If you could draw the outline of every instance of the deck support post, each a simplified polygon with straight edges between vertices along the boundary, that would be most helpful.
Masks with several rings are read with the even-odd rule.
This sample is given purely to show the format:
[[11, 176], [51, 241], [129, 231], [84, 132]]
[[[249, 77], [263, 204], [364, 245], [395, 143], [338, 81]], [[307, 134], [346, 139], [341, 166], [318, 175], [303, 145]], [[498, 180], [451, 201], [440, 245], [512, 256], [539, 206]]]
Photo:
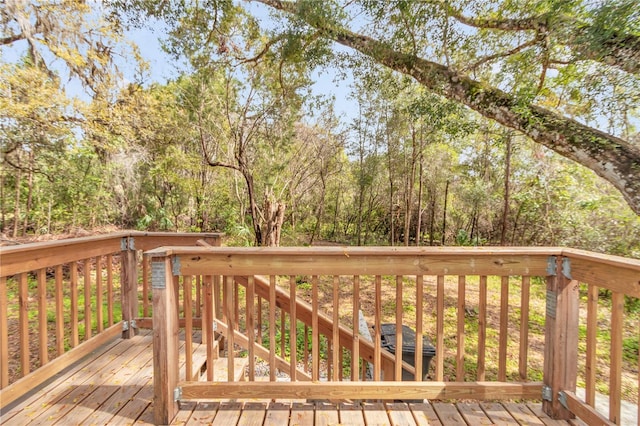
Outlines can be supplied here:
[[554, 419], [571, 419], [575, 417], [571, 412], [561, 404], [559, 397], [561, 391], [568, 391], [575, 392], [576, 388], [578, 343], [579, 305], [579, 287], [578, 282], [571, 279], [570, 267], [568, 267], [568, 259], [560, 257], [551, 257], [549, 263], [549, 269], [547, 279], [544, 365], [544, 386], [551, 391], [543, 401], [543, 411]]
[[137, 335], [137, 328], [135, 323], [135, 319], [138, 315], [138, 284], [137, 253], [135, 249], [133, 237], [123, 237], [121, 247], [121, 286], [122, 308], [122, 318], [123, 324], [122, 339], [128, 339]]
[[154, 423], [160, 425], [170, 424], [178, 411], [178, 404], [174, 396], [179, 377], [178, 350], [178, 313], [175, 286], [172, 271], [171, 257], [164, 257], [151, 258], [152, 277], [153, 335], [153, 366], [154, 372], [153, 379], [154, 401], [153, 399]]

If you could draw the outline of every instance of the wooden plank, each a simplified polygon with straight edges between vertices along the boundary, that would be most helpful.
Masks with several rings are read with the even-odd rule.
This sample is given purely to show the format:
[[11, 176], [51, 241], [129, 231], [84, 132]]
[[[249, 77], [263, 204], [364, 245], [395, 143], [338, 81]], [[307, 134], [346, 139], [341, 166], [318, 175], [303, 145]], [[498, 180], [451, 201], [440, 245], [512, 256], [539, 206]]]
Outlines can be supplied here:
[[582, 401], [572, 392], [565, 392], [567, 404], [570, 411], [590, 425], [612, 426], [615, 424], [622, 424], [619, 417], [610, 421], [608, 420], [592, 407], [587, 405]]
[[537, 417], [543, 422], [545, 426], [567, 426], [567, 421], [563, 420], [559, 420], [553, 419], [547, 414], [543, 411], [542, 405], [539, 403], [526, 403], [526, 405], [534, 414]]
[[487, 320], [487, 276], [480, 276], [479, 279], [478, 326], [478, 346], [477, 369], [477, 381], [485, 381], [486, 365], [486, 340], [487, 332], [486, 334]]
[[519, 425], [515, 418], [499, 403], [490, 403], [484, 402], [480, 404], [480, 405], [491, 420], [494, 424], [503, 425]]
[[352, 305], [352, 319], [353, 341], [351, 348], [351, 381], [358, 381], [360, 378], [359, 373], [360, 373], [359, 336], [360, 325], [359, 322], [360, 314], [359, 316], [360, 290], [360, 276], [356, 274], [353, 278]]
[[[135, 398], [128, 400], [118, 412], [109, 422], [109, 424], [117, 425], [134, 424], [144, 411], [153, 403], [154, 397], [154, 391], [152, 386], [144, 386], [135, 394]], [[155, 406], [154, 408], [154, 418], [155, 416]]]
[[406, 403], [400, 402], [391, 402], [385, 404], [387, 408], [390, 421], [392, 426], [415, 426], [416, 422], [413, 416], [409, 407]]
[[390, 420], [387, 414], [386, 408], [384, 404], [380, 402], [366, 402], [362, 404], [363, 413], [365, 420], [366, 426], [390, 426]]
[[268, 293], [269, 301], [269, 364], [270, 380], [275, 382], [276, 378], [275, 360], [276, 354], [276, 334], [275, 330], [276, 316], [276, 277], [272, 275], [269, 278], [269, 295]]
[[462, 425], [466, 426], [467, 424], [464, 420], [462, 416], [457, 409], [453, 404], [437, 402], [432, 404], [434, 410], [438, 416], [441, 421], [443, 425], [452, 426]]
[[109, 327], [113, 325], [114, 321], [114, 314], [113, 310], [114, 302], [114, 294], [113, 271], [113, 258], [112, 254], [108, 254], [106, 258], [107, 266], [106, 271], [107, 269], [107, 323]]
[[263, 274], [268, 275], [310, 275], [444, 275], [448, 274], [467, 275], [545, 275], [547, 260], [551, 250], [536, 248], [475, 248], [395, 247], [281, 247], [276, 248], [262, 247], [258, 249], [246, 247], [165, 247], [149, 252], [155, 255], [175, 255], [180, 258], [181, 274], [226, 273], [230, 271], [241, 271], [247, 275]]
[[242, 403], [238, 402], [221, 402], [219, 406], [215, 417], [211, 425], [214, 426], [225, 426], [236, 425], [239, 419], [242, 412]]
[[311, 316], [312, 338], [312, 372], [311, 376], [313, 381], [318, 381], [320, 376], [319, 373], [319, 360], [320, 356], [319, 351], [320, 346], [319, 323], [319, 300], [318, 277], [314, 275], [312, 278], [312, 311]]
[[210, 425], [216, 416], [220, 402], [198, 402], [196, 407], [191, 414], [188, 421], [185, 424], [185, 426], [206, 425]]
[[[38, 369], [7, 387], [0, 391], [0, 408], [4, 407], [22, 396], [27, 392], [66, 368], [71, 366], [79, 360], [93, 352], [96, 355], [101, 355], [103, 349], [102, 346], [109, 344], [116, 344], [115, 338], [119, 335], [121, 328], [121, 324], [116, 324], [91, 340], [80, 345], [76, 348], [51, 361], [44, 367]], [[93, 367], [98, 368], [99, 364], [95, 363]], [[52, 396], [50, 392], [48, 396]]]
[[145, 256], [142, 260], [142, 302], [143, 300], [142, 307], [143, 317], [149, 317], [150, 315], [149, 297], [150, 285], [151, 287], [150, 278], [150, 258]]
[[444, 276], [440, 275], [437, 278], [437, 293], [436, 310], [437, 314], [436, 325], [436, 353], [435, 360], [436, 358], [435, 381], [444, 381], [444, 284]]
[[418, 426], [442, 426], [443, 424], [438, 417], [433, 408], [431, 404], [427, 403], [410, 403], [409, 406], [412, 412]]
[[29, 302], [27, 274], [23, 273], [18, 276], [19, 309], [19, 324], [18, 328], [20, 349], [20, 357], [21, 377], [23, 377], [30, 372], [30, 361], [29, 328], [28, 318]]
[[[137, 259], [136, 250], [131, 248], [131, 242], [129, 239], [128, 248], [120, 252], [121, 278], [120, 284], [121, 298], [122, 319], [128, 326], [123, 329], [122, 337], [126, 339], [130, 338], [136, 335], [137, 329], [132, 326], [132, 321], [138, 317], [138, 282]], [[178, 300], [177, 294], [175, 297]]]
[[339, 424], [339, 416], [338, 409], [335, 404], [328, 403], [322, 402], [317, 402], [315, 405], [315, 426], [324, 426], [335, 425]]
[[238, 422], [236, 426], [262, 426], [266, 415], [267, 403], [261, 402], [245, 402], [242, 408], [242, 412]]
[[465, 303], [465, 297], [466, 277], [462, 275], [458, 277], [457, 314], [457, 338], [456, 367], [456, 381], [464, 381], [465, 369], [464, 361], [465, 353], [464, 342], [465, 344], [465, 320], [466, 316]]
[[500, 312], [499, 341], [498, 379], [498, 381], [506, 381], [506, 373], [508, 350], [508, 343], [509, 305], [509, 276], [501, 276]]
[[470, 425], [490, 425], [494, 424], [492, 421], [483, 410], [478, 403], [466, 402], [460, 402], [456, 403], [456, 407], [466, 422]]
[[48, 329], [47, 306], [47, 302], [46, 269], [41, 269], [37, 271], [38, 289], [38, 345], [40, 365], [42, 368], [48, 361]]
[[640, 276], [640, 262], [639, 260], [572, 249], [564, 249], [563, 252], [571, 259], [571, 270], [572, 278], [578, 281], [595, 285], [609, 290], [638, 298], [640, 298], [640, 281], [637, 276]]
[[[622, 371], [623, 341], [624, 319], [624, 293], [613, 292], [611, 304], [611, 340], [610, 344], [609, 401], [609, 420], [616, 424], [621, 424]], [[568, 390], [576, 389], [575, 388], [565, 388]]]
[[361, 405], [358, 403], [340, 403], [338, 407], [339, 409], [339, 416], [341, 424], [349, 425], [353, 425], [355, 426], [360, 425], [365, 426], [365, 421]]
[[224, 287], [225, 291], [224, 298], [224, 310], [230, 329], [231, 332], [227, 332], [226, 337], [226, 342], [228, 366], [228, 381], [233, 381], [234, 373], [234, 355], [235, 351], [234, 334], [233, 332], [235, 323], [235, 311], [234, 304], [238, 299], [234, 300], [234, 283], [233, 276], [226, 276], [224, 279]]
[[249, 371], [248, 373], [250, 382], [255, 380], [255, 345], [256, 341], [255, 332], [256, 327], [254, 310], [255, 296], [255, 278], [251, 275], [248, 279], [246, 297], [246, 305], [245, 309], [246, 315], [246, 330], [248, 342], [248, 353]]
[[587, 314], [586, 327], [587, 325], [586, 346], [585, 377], [585, 399], [588, 405], [595, 406], [596, 383], [597, 363], [597, 355], [596, 351], [597, 347], [598, 320], [597, 316], [598, 300], [599, 290], [597, 286], [589, 284], [588, 287]]
[[505, 402], [502, 404], [504, 408], [508, 410], [511, 415], [522, 425], [535, 426], [544, 426], [544, 423], [523, 403]]
[[[8, 364], [9, 359], [8, 350], [8, 313], [7, 290], [7, 282], [6, 277], [2, 276], [0, 279], [0, 389], [6, 388], [9, 383], [9, 371]], [[0, 408], [2, 405], [0, 397]]]
[[265, 415], [263, 426], [280, 426], [289, 424], [290, 413], [291, 409], [291, 403], [275, 402], [270, 402], [268, 406], [266, 416]]
[[374, 381], [379, 381], [382, 379], [381, 374], [382, 363], [381, 358], [381, 326], [382, 310], [381, 289], [382, 277], [379, 275], [375, 275], [375, 305], [374, 348]]
[[523, 275], [521, 285], [521, 295], [520, 330], [519, 359], [519, 374], [521, 381], [527, 380], [528, 374], [528, 362], [529, 340], [529, 312], [530, 290], [530, 277]]
[[185, 370], [189, 381], [195, 379], [190, 375], [193, 374], [193, 360], [190, 358], [193, 351], [193, 314], [192, 297], [193, 287], [192, 289], [193, 280], [193, 276], [183, 276], [183, 313], [185, 321], [185, 351], [186, 355]]
[[245, 382], [241, 383], [233, 382], [211, 384], [203, 382], [180, 382], [183, 392], [183, 399], [215, 399], [222, 395], [228, 398], [246, 399], [255, 398], [337, 399], [397, 399], [401, 400], [416, 399], [475, 399], [479, 400], [506, 399], [533, 399], [539, 397], [541, 390], [541, 383], [464, 382], [417, 382], [413, 381], [403, 382], [385, 382]]
[[[289, 423], [290, 426], [313, 426], [315, 421], [315, 405], [312, 403], [306, 403], [294, 402], [291, 407], [291, 413]], [[316, 425], [320, 425], [317, 422]]]
[[70, 325], [71, 329], [70, 346], [73, 348], [78, 346], [79, 342], [78, 319], [79, 319], [78, 310], [78, 265], [76, 261], [69, 264], [70, 272]]
[[188, 401], [180, 404], [180, 409], [175, 417], [172, 422], [172, 425], [177, 426], [183, 426], [187, 424], [193, 412], [197, 407], [198, 403], [194, 401]]

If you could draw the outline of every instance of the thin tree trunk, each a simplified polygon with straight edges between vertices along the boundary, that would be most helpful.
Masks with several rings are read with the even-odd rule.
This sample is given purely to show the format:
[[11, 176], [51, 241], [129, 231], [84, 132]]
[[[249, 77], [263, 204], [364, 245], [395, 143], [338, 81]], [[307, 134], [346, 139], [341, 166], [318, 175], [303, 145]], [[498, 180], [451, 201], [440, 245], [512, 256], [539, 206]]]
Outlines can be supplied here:
[[13, 232], [12, 234], [13, 238], [17, 238], [19, 229], [20, 204], [21, 186], [21, 181], [22, 173], [20, 169], [17, 172], [15, 183], [15, 194], [14, 215]]
[[509, 133], [506, 140], [505, 172], [504, 191], [504, 200], [502, 220], [502, 225], [500, 243], [503, 247], [506, 244], [507, 220], [508, 216], [510, 200], [510, 182], [511, 166], [512, 144], [512, 139]]
[[423, 197], [423, 155], [421, 151], [420, 155], [419, 168], [419, 182], [417, 206], [418, 213], [417, 217], [416, 230], [416, 246], [421, 246], [421, 230], [423, 209], [422, 205]]
[[30, 217], [32, 209], [33, 193], [33, 180], [34, 154], [31, 150], [29, 157], [29, 166], [27, 184], [27, 194], [26, 209], [24, 217], [22, 233], [23, 236], [26, 236]]
[[446, 220], [447, 216], [448, 198], [448, 194], [450, 182], [448, 179], [446, 182], [444, 198], [443, 218], [442, 229], [442, 243], [443, 247], [445, 245], [446, 235]]

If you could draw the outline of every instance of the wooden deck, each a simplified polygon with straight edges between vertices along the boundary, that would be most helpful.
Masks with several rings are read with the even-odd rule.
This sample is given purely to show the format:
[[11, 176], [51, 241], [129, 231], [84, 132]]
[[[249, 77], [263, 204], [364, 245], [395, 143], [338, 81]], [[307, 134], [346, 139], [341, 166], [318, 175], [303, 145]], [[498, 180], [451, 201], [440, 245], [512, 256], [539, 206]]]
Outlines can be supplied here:
[[[143, 330], [142, 334], [130, 340], [118, 339], [96, 350], [93, 354], [9, 406], [0, 415], [0, 425], [96, 425], [153, 424], [152, 401], [152, 343], [150, 330]], [[418, 403], [344, 403], [285, 401], [256, 401], [184, 402], [173, 424], [254, 425], [391, 425], [480, 425], [489, 424], [512, 425], [563, 425], [580, 423], [551, 420], [541, 412], [539, 403], [521, 403], [459, 402], [455, 404], [440, 402]], [[194, 344], [194, 352], [202, 352], [199, 346]]]

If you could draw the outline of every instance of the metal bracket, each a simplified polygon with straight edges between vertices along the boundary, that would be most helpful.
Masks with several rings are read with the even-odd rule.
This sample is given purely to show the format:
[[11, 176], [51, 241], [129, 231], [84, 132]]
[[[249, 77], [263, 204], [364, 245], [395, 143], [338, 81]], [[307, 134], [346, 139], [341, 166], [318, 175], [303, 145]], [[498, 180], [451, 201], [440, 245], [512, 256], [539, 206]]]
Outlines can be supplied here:
[[134, 251], [135, 249], [134, 237], [123, 237], [121, 240], [121, 251], [125, 251], [129, 250]]
[[552, 401], [553, 393], [552, 388], [548, 386], [544, 385], [542, 388], [542, 399], [546, 401]]
[[181, 267], [180, 258], [176, 256], [175, 255], [172, 259], [172, 272], [174, 276], [178, 276], [181, 275]]
[[557, 308], [557, 293], [551, 290], [547, 290], [546, 293], [546, 315], [551, 318], [555, 319], [556, 318]]
[[131, 320], [130, 321], [130, 326], [132, 329], [136, 329], [138, 328], [136, 322], [136, 321], [137, 320], [133, 319]]
[[152, 271], [151, 272], [152, 278], [151, 282], [152, 286], [152, 289], [166, 289], [166, 278], [165, 265], [164, 261], [153, 261], [151, 267]]
[[569, 409], [567, 401], [567, 396], [565, 392], [564, 391], [560, 391], [558, 394], [558, 399], [560, 403], [564, 408], [568, 410]]
[[173, 392], [174, 400], [175, 401], [179, 401], [182, 397], [182, 390], [180, 387], [176, 387]]
[[562, 262], [562, 272], [565, 277], [571, 280], [572, 279], [571, 274], [571, 262], [569, 258], [565, 257]]
[[549, 256], [547, 262], [547, 275], [551, 276], [555, 276], [557, 275], [556, 266], [556, 256]]
[[129, 322], [127, 321], [123, 321], [122, 324], [122, 331], [125, 332], [129, 330]]

